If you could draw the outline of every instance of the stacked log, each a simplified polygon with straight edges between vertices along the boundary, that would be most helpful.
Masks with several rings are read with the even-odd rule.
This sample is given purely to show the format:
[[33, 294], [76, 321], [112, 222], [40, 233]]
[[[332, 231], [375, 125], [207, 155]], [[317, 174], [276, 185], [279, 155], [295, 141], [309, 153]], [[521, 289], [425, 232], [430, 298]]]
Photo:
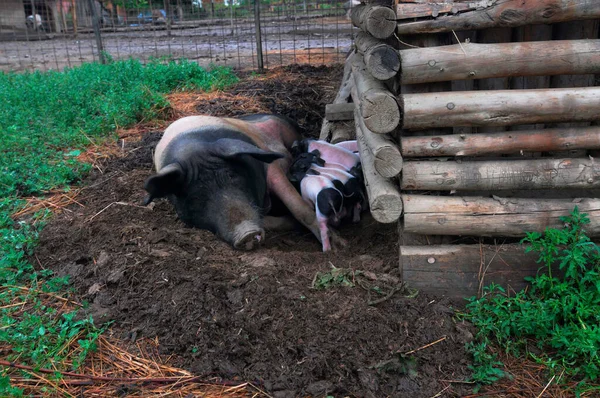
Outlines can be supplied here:
[[[369, 199], [376, 220], [383, 222], [399, 221], [398, 212], [403, 211], [400, 228], [402, 234], [484, 237], [524, 237], [526, 232], [561, 226], [560, 217], [567, 215], [576, 205], [593, 220], [587, 227], [588, 235], [600, 237], [600, 199], [593, 197], [600, 187], [600, 166], [594, 156], [600, 148], [600, 87], [594, 86], [594, 76], [600, 76], [600, 2], [585, 0], [436, 0], [376, 1], [370, 0], [352, 10], [352, 23], [358, 30], [353, 55], [346, 61], [344, 79], [346, 102], [328, 106], [327, 114], [331, 120], [353, 119], [368, 188]], [[449, 290], [427, 279], [428, 272], [439, 281], [445, 280], [470, 285], [454, 288], [455, 292], [473, 291], [473, 278], [455, 278], [453, 272], [465, 262], [454, 258], [457, 253], [475, 262], [489, 247], [455, 245], [426, 248], [400, 245], [400, 265], [406, 281], [414, 283], [431, 292]], [[504, 258], [521, 259], [530, 266], [525, 273], [531, 274], [536, 267], [520, 248], [510, 246]], [[514, 269], [505, 274], [499, 261], [493, 274], [503, 283], [525, 275]], [[470, 264], [460, 271], [466, 275], [477, 268]], [[529, 198], [500, 198], [505, 193]], [[548, 199], [550, 191], [555, 196], [570, 199]], [[530, 198], [537, 191], [537, 199]]]

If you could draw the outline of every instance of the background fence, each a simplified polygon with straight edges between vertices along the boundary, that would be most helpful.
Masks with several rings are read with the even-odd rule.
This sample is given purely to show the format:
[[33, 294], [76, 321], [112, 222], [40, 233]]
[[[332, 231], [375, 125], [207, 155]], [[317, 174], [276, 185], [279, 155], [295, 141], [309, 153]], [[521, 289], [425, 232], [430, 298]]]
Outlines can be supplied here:
[[261, 0], [258, 8], [253, 0], [1, 0], [0, 4], [0, 70], [10, 71], [62, 69], [93, 61], [101, 61], [104, 54], [116, 59], [136, 58], [145, 61], [154, 57], [187, 58], [206, 66], [210, 64], [225, 65], [243, 69], [261, 67], [261, 61], [265, 68], [295, 63], [306, 63], [316, 65], [343, 62], [352, 44], [352, 27], [348, 14], [353, 0], [342, 2], [334, 0]]

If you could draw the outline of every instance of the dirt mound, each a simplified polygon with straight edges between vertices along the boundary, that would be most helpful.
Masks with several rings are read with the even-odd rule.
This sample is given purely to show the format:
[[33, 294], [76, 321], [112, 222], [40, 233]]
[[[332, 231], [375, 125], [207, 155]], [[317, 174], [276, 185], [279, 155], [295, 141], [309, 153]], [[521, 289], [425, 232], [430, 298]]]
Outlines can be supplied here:
[[[171, 205], [163, 200], [147, 208], [139, 206], [143, 196], [143, 182], [151, 173], [151, 152], [161, 134], [149, 131], [141, 141], [125, 145], [128, 156], [111, 161], [90, 176], [79, 203], [51, 221], [43, 231], [36, 255], [43, 266], [68, 275], [83, 300], [90, 302], [90, 311], [98, 321], [115, 319], [114, 327], [126, 338], [133, 339], [139, 336], [157, 336], [164, 353], [175, 354], [176, 362], [200, 375], [240, 379], [259, 383], [274, 396], [323, 396], [328, 393], [362, 396], [397, 396], [430, 397], [449, 386], [446, 380], [461, 380], [467, 375], [468, 356], [463, 344], [472, 337], [467, 327], [454, 321], [449, 302], [432, 297], [407, 297], [407, 291], [398, 290], [398, 249], [395, 225], [381, 225], [366, 217], [359, 225], [343, 228], [340, 232], [350, 243], [346, 251], [324, 254], [317, 240], [307, 231], [268, 235], [263, 248], [249, 253], [235, 251], [208, 232], [187, 228], [177, 219]], [[312, 84], [320, 99], [309, 99], [299, 90], [289, 92], [289, 104], [298, 103], [294, 114], [278, 101], [282, 113], [292, 117], [303, 114], [305, 126], [317, 125], [325, 108], [319, 103], [335, 90], [333, 80], [328, 88]], [[448, 397], [467, 390], [459, 384], [452, 384], [443, 394]], [[312, 68], [321, 77], [338, 74], [338, 70]], [[264, 80], [263, 101], [270, 101], [268, 93], [273, 82]], [[436, 344], [409, 354], [401, 355], [438, 340]]]

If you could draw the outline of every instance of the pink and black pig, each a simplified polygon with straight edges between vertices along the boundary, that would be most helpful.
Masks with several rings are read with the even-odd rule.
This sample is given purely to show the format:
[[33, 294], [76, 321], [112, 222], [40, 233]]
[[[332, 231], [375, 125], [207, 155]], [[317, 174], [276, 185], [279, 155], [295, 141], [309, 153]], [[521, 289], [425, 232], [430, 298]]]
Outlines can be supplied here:
[[[301, 196], [287, 178], [286, 173], [292, 160], [290, 150], [293, 143], [300, 139], [298, 126], [292, 121], [280, 115], [258, 114], [237, 118], [224, 118], [209, 116], [191, 116], [182, 118], [172, 123], [165, 131], [155, 150], [154, 163], [157, 173], [148, 178], [144, 186], [148, 194], [143, 202], [147, 205], [155, 198], [167, 197], [174, 206], [179, 218], [189, 226], [211, 231], [237, 249], [252, 250], [264, 241], [265, 233], [263, 221], [270, 208], [270, 195], [276, 196], [299, 222], [311, 231], [317, 239], [323, 243], [323, 251], [329, 250], [331, 245], [322, 241], [322, 233], [313, 208]], [[331, 232], [332, 241], [343, 244], [343, 240]]]

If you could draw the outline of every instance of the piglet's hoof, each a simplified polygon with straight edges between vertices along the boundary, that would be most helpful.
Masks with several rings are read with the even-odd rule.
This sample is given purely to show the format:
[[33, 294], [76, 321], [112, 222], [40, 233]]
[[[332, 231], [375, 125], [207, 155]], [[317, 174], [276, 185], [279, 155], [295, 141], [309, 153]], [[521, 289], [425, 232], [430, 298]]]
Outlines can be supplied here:
[[256, 249], [264, 240], [265, 234], [264, 230], [258, 230], [256, 231], [252, 231], [245, 234], [241, 239], [234, 243], [234, 248], [241, 250], [248, 250], [248, 251]]

